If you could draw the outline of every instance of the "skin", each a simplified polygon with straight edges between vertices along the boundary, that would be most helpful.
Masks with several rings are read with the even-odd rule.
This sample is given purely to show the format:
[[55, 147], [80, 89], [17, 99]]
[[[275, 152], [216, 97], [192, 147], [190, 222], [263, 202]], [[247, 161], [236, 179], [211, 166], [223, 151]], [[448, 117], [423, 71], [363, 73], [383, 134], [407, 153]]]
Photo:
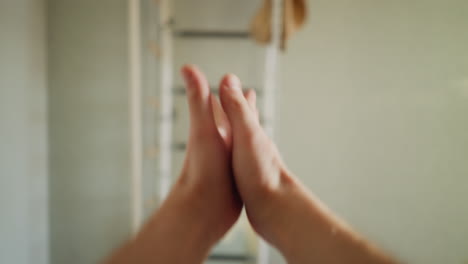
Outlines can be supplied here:
[[181, 70], [186, 82], [191, 124], [186, 159], [180, 176], [170, 194], [161, 207], [148, 221], [136, 236], [113, 254], [104, 262], [110, 264], [133, 263], [202, 263], [211, 249], [236, 222], [244, 204], [251, 224], [258, 234], [281, 251], [289, 263], [295, 264], [318, 263], [351, 263], [388, 264], [396, 262], [387, 256], [356, 233], [331, 212], [299, 182], [285, 166], [275, 146], [262, 129], [258, 120], [255, 95], [252, 91], [242, 93], [240, 79], [231, 74], [224, 76], [220, 84], [220, 103], [209, 91], [208, 82], [202, 73], [194, 66], [186, 66]]

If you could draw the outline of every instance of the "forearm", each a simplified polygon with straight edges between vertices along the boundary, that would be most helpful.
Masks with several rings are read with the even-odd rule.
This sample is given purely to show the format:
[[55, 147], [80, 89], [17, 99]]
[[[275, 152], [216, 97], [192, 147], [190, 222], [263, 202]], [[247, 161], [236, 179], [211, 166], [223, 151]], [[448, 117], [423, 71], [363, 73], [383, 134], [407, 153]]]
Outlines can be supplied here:
[[280, 249], [290, 264], [320, 263], [329, 264], [333, 263], [386, 264], [396, 263], [379, 250], [356, 233], [323, 205], [317, 198], [312, 195], [297, 181], [286, 173], [284, 183], [274, 200], [276, 204], [275, 207], [276, 214], [272, 217], [275, 222], [277, 232], [273, 238], [273, 243]]
[[182, 264], [191, 263], [197, 264], [203, 262], [214, 242], [210, 236], [209, 227], [195, 215], [197, 213], [188, 201], [183, 202], [185, 198], [172, 196], [162, 206], [148, 221], [134, 239], [128, 242], [120, 249], [105, 263], [110, 264], [118, 264], [137, 263], [141, 264], [166, 263]]

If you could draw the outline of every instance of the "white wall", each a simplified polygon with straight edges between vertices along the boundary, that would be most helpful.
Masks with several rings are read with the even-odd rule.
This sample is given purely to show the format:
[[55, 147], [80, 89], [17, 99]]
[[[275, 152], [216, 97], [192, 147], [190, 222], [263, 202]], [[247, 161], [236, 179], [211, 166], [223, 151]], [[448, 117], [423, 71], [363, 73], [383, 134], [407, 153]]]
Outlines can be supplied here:
[[49, 42], [50, 142], [51, 175], [50, 179], [51, 211], [51, 255], [52, 263], [96, 263], [127, 238], [130, 234], [130, 210], [129, 145], [127, 47], [127, 0], [102, 0], [48, 0], [49, 30], [48, 38]]
[[46, 68], [45, 27], [45, 11], [43, 1], [31, 0], [0, 1], [0, 161], [0, 263], [9, 263], [22, 264], [33, 263], [44, 264], [48, 263], [48, 227], [47, 172]]
[[307, 26], [291, 44], [282, 64], [282, 92], [279, 116], [281, 149], [288, 164], [314, 192], [355, 227], [382, 246], [410, 263], [459, 264], [468, 262], [468, 108], [468, 2], [452, 0], [447, 1], [429, 0], [424, 1], [316, 0], [311, 2], [311, 17]]

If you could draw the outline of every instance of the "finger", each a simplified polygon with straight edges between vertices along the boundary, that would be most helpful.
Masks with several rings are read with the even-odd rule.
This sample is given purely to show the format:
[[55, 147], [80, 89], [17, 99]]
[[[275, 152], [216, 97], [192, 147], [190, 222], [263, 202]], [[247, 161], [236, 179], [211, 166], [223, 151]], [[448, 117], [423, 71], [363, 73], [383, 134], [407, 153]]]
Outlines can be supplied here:
[[245, 132], [251, 132], [257, 128], [256, 116], [255, 112], [251, 107], [244, 95], [241, 88], [241, 83], [237, 76], [230, 74], [225, 76], [221, 82], [220, 91], [220, 96], [222, 105], [225, 112], [230, 122], [231, 126], [233, 130], [233, 135], [236, 136], [236, 134], [241, 135]]
[[250, 89], [244, 92], [244, 96], [249, 104], [249, 105], [254, 111], [256, 108], [256, 94], [254, 90]]
[[252, 110], [255, 112], [257, 119], [259, 118], [259, 113], [256, 105], [257, 99], [256, 93], [254, 90], [250, 89], [246, 91], [245, 90], [244, 95]]
[[184, 78], [186, 85], [188, 105], [189, 105], [191, 129], [196, 131], [210, 129], [215, 129], [215, 124], [212, 110], [212, 106], [210, 98], [210, 92], [208, 83], [203, 73], [194, 66], [187, 65], [182, 68], [181, 72]]
[[221, 137], [225, 143], [225, 144], [229, 149], [230, 147], [232, 142], [232, 138], [231, 127], [225, 112], [224, 111], [218, 98], [212, 94], [211, 96], [212, 108], [216, 126]]

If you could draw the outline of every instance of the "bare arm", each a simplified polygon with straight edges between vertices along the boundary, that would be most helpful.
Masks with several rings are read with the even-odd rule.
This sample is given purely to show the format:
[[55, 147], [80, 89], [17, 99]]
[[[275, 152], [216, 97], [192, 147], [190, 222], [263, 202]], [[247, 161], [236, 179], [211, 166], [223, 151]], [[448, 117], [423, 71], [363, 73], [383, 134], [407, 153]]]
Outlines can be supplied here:
[[290, 264], [313, 263], [332, 263], [387, 264], [396, 263], [384, 253], [351, 229], [348, 225], [338, 218], [323, 204], [299, 183], [286, 173], [284, 177], [282, 189], [277, 192], [271, 193], [271, 221], [276, 223], [276, 227], [272, 233], [272, 241], [279, 248]]
[[177, 195], [171, 196], [159, 211], [148, 221], [136, 237], [114, 253], [105, 263], [111, 264], [148, 263], [189, 263], [202, 263], [208, 253], [214, 242], [214, 238], [208, 238], [211, 234], [210, 227], [203, 223], [199, 216], [192, 206], [193, 202], [193, 196], [189, 192], [181, 196], [181, 186], [174, 188], [179, 189]]

